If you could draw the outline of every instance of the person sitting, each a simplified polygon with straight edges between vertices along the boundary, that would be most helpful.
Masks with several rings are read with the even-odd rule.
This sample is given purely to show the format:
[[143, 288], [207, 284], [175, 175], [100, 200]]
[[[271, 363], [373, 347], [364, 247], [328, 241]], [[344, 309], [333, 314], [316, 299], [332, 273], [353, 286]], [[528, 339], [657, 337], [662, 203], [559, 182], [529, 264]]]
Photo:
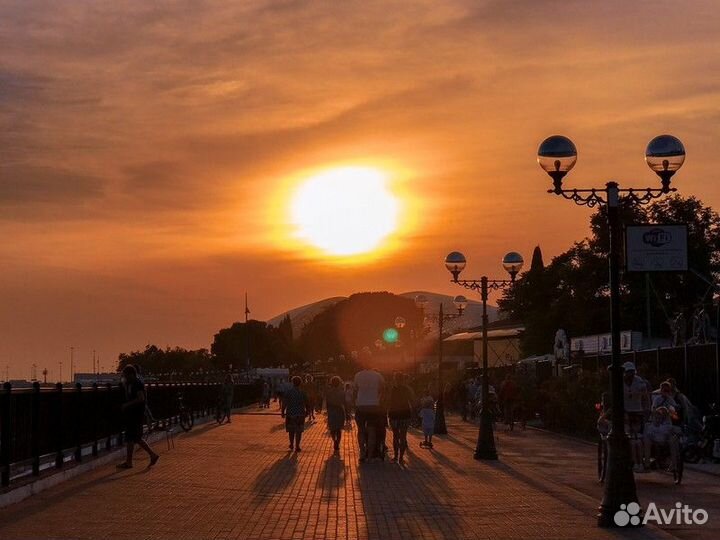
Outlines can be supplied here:
[[596, 409], [600, 414], [597, 421], [597, 429], [600, 436], [604, 438], [608, 436], [611, 430], [612, 425], [611, 410], [608, 403], [608, 395], [604, 392], [601, 397], [601, 402], [596, 404]]
[[651, 420], [645, 428], [644, 437], [644, 463], [639, 472], [646, 472], [651, 459], [652, 448], [654, 444], [666, 445], [669, 446], [671, 458], [670, 470], [673, 470], [679, 453], [678, 440], [674, 432], [671, 418], [671, 414], [675, 411], [670, 407], [662, 405], [654, 409], [651, 415]]

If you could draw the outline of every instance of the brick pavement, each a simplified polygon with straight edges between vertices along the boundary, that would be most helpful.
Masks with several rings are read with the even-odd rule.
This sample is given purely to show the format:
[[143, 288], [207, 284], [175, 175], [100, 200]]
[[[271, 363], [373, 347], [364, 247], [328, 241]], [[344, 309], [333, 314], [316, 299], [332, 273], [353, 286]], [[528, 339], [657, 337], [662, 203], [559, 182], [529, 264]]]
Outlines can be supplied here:
[[433, 451], [419, 449], [419, 435], [410, 433], [411, 452], [406, 469], [390, 463], [358, 464], [354, 431], [345, 431], [340, 457], [333, 456], [322, 418], [306, 430], [302, 454], [288, 453], [286, 436], [278, 414], [237, 414], [230, 426], [202, 426], [176, 439], [176, 449], [168, 451], [157, 445], [162, 457], [156, 468], [146, 469], [143, 455], [130, 472], [105, 467], [51, 489], [21, 503], [0, 510], [0, 539], [28, 538], [119, 539], [371, 539], [437, 539], [546, 538], [550, 539], [605, 538], [655, 538], [660, 532], [651, 528], [629, 531], [606, 531], [594, 527], [595, 501], [566, 486], [552, 483], [536, 475], [531, 466], [503, 462], [483, 463], [472, 460], [474, 427], [450, 422], [451, 436], [438, 440]]

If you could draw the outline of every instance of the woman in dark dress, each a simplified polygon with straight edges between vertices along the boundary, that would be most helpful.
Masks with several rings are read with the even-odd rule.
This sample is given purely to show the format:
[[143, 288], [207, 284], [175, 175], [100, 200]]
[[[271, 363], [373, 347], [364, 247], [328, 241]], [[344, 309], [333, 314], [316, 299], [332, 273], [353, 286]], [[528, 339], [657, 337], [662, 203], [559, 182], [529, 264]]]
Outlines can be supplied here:
[[407, 447], [407, 431], [411, 421], [412, 416], [414, 396], [412, 390], [405, 383], [403, 376], [399, 373], [395, 373], [393, 379], [393, 384], [390, 390], [388, 409], [388, 416], [390, 420], [393, 436], [393, 446], [394, 454], [392, 461], [397, 461], [400, 465], [404, 464], [404, 457]]
[[326, 400], [328, 419], [328, 429], [334, 444], [334, 449], [335, 453], [339, 453], [342, 432], [345, 422], [345, 392], [342, 386], [342, 380], [337, 376], [333, 376], [330, 381], [330, 386], [327, 391], [326, 396]]
[[122, 372], [124, 380], [123, 385], [125, 393], [125, 401], [121, 407], [123, 423], [125, 428], [126, 443], [126, 460], [117, 467], [124, 469], [133, 468], [133, 455], [134, 445], [137, 444], [150, 455], [150, 467], [158, 461], [159, 457], [142, 438], [146, 400], [144, 383], [138, 377], [135, 367], [131, 365], [126, 365]]

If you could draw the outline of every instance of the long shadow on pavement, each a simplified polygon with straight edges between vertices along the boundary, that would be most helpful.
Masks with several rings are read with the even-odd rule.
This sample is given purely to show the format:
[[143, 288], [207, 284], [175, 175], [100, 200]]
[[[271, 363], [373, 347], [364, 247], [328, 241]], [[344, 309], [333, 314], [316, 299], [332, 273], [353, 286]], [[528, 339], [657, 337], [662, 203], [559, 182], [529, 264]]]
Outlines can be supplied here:
[[264, 504], [270, 499], [284, 492], [287, 487], [292, 484], [297, 474], [298, 459], [297, 454], [288, 452], [277, 460], [268, 468], [259, 474], [253, 485], [252, 489], [254, 494], [253, 503], [257, 506]]
[[[428, 451], [428, 461], [419, 455], [412, 456], [408, 468], [403, 468], [386, 462], [365, 464], [358, 467], [358, 486], [362, 497], [366, 530], [369, 538], [378, 538], [388, 534], [393, 538], [425, 538], [429, 535], [435, 538], [450, 539], [464, 538], [462, 515], [454, 508], [453, 501], [461, 495], [456, 493], [440, 465], [432, 462], [435, 452]], [[448, 460], [444, 456], [438, 460]]]
[[131, 471], [113, 470], [83, 482], [75, 483], [69, 483], [64, 487], [61, 483], [52, 494], [42, 493], [34, 496], [20, 504], [15, 504], [0, 510], [0, 522], [5, 525], [20, 521], [35, 514], [46, 510], [53, 505], [62, 503], [67, 499], [98, 486], [127, 479], [134, 476], [147, 474], [153, 470], [149, 467], [137, 466]]
[[324, 462], [321, 470], [317, 478], [316, 487], [322, 491], [322, 500], [336, 500], [338, 493], [345, 484], [346, 478], [345, 461], [338, 455], [330, 455]]

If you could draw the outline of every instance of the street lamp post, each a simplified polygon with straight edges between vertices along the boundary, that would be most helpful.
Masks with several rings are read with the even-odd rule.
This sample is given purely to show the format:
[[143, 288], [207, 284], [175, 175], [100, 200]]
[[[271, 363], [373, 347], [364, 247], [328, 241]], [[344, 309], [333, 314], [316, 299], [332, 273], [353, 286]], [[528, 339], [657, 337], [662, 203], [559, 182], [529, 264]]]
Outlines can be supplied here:
[[467, 262], [465, 256], [459, 252], [452, 252], [445, 258], [445, 266], [451, 273], [453, 277], [453, 282], [471, 290], [480, 291], [482, 302], [482, 357], [483, 369], [482, 392], [482, 406], [477, 445], [474, 455], [475, 459], [495, 460], [498, 458], [495, 443], [493, 429], [493, 418], [489, 406], [488, 348], [487, 329], [488, 325], [487, 302], [490, 290], [498, 290], [512, 286], [516, 277], [524, 263], [522, 256], [515, 252], [507, 253], [502, 262], [504, 268], [510, 274], [511, 280], [490, 280], [487, 276], [483, 276], [478, 280], [460, 280], [459, 275], [465, 267]]
[[467, 306], [467, 299], [463, 296], [459, 295], [453, 298], [453, 303], [457, 311], [456, 313], [444, 313], [443, 303], [440, 302], [439, 310], [437, 315], [425, 315], [424, 310], [424, 306], [428, 301], [416, 298], [416, 305], [423, 310], [423, 319], [436, 320], [438, 324], [438, 398], [436, 406], [436, 411], [434, 429], [434, 434], [447, 435], [447, 429], [444, 408], [444, 403], [445, 393], [442, 373], [443, 355], [443, 339], [444, 325], [445, 321], [451, 320], [461, 316]]
[[678, 139], [670, 135], [662, 135], [654, 138], [647, 146], [645, 159], [648, 165], [661, 179], [661, 188], [631, 188], [621, 189], [616, 182], [608, 182], [604, 188], [576, 189], [563, 189], [562, 180], [577, 162], [577, 149], [569, 138], [555, 135], [542, 142], [538, 150], [538, 163], [553, 179], [553, 188], [547, 191], [579, 204], [590, 207], [606, 206], [609, 235], [609, 269], [611, 352], [610, 378], [612, 429], [608, 439], [608, 466], [603, 495], [598, 517], [598, 525], [602, 527], [616, 526], [613, 517], [621, 506], [638, 501], [633, 473], [629, 440], [624, 430], [624, 394], [620, 344], [620, 290], [619, 279], [622, 224], [620, 220], [619, 209], [621, 201], [642, 205], [677, 190], [670, 187], [671, 178], [683, 164], [686, 150]]
[[418, 336], [415, 328], [411, 329], [411, 333], [413, 354], [413, 360], [416, 380], [419, 374], [419, 366], [417, 356], [417, 341], [418, 337], [423, 338], [425, 334], [424, 318], [425, 308], [428, 302], [427, 296], [423, 294], [415, 295], [414, 301], [416, 306], [420, 309], [423, 316], [422, 321], [422, 326], [420, 336]]
[[401, 337], [401, 331], [405, 328], [406, 324], [405, 318], [401, 316], [397, 316], [394, 321], [394, 325], [398, 332], [398, 339], [395, 346], [399, 347], [400, 365], [404, 370], [406, 361], [405, 360], [405, 345]]

